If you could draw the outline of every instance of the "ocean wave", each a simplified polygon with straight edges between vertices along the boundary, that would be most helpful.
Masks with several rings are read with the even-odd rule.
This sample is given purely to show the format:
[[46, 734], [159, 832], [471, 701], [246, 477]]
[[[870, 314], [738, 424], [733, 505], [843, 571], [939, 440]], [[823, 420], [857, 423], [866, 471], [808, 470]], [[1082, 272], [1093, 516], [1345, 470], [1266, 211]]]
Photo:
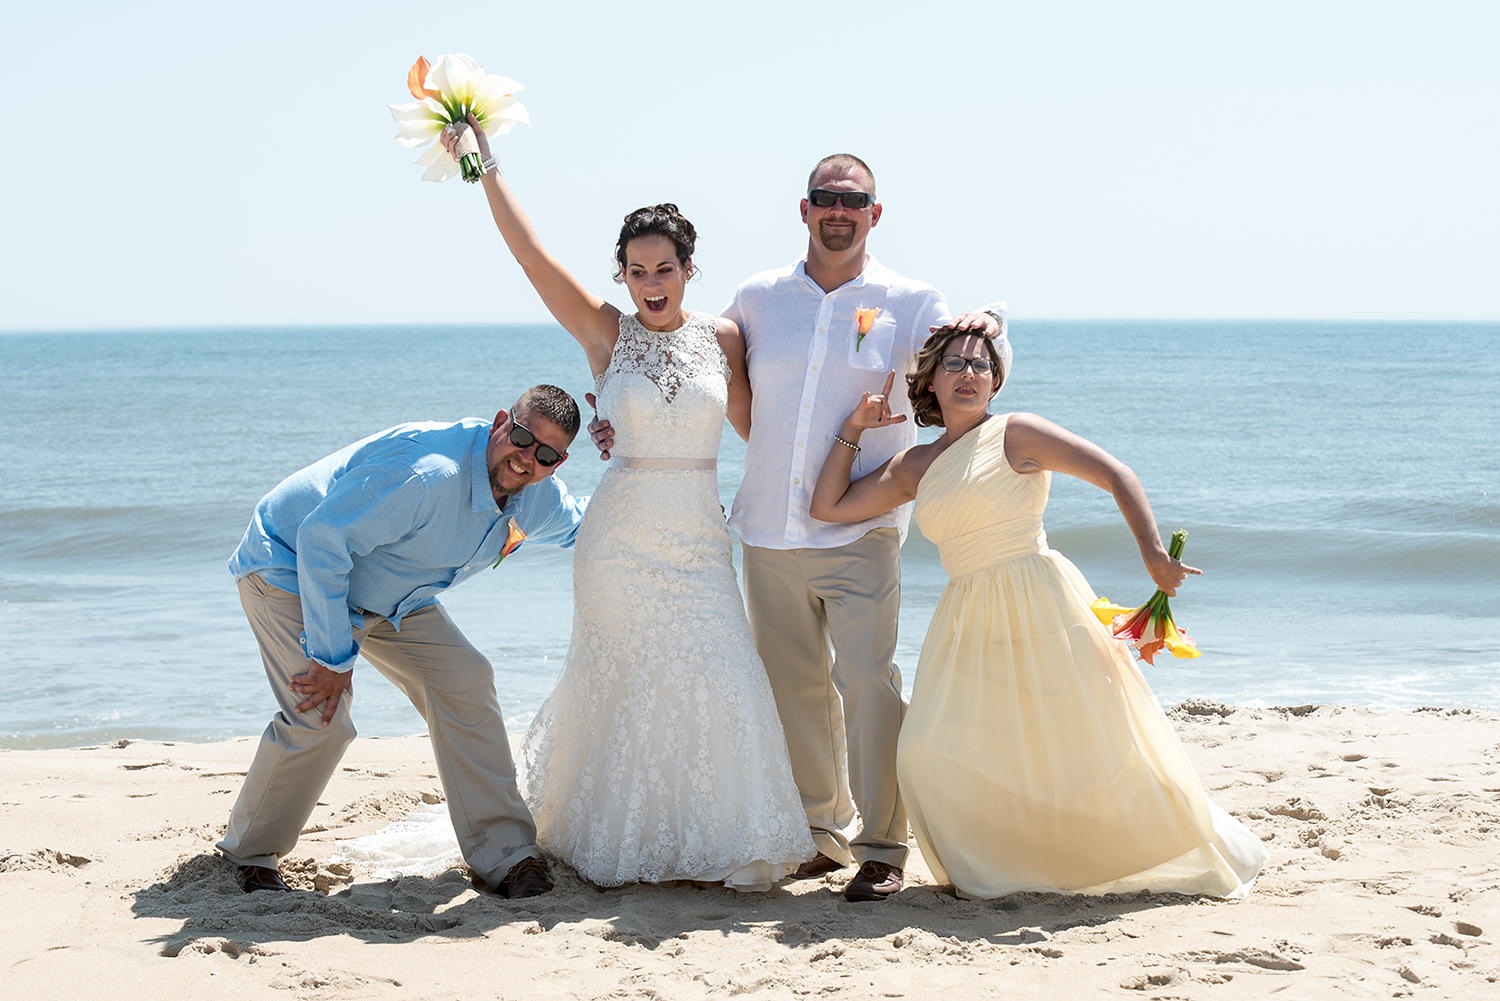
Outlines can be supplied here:
[[[1281, 526], [1254, 527], [1209, 524], [1193, 527], [1184, 561], [1220, 572], [1255, 573], [1270, 579], [1312, 577], [1331, 583], [1352, 579], [1376, 587], [1386, 584], [1408, 584], [1414, 579], [1428, 582], [1490, 580], [1500, 559], [1500, 534], [1433, 529], [1429, 531], [1391, 530], [1334, 526], [1285, 527]], [[1118, 522], [1076, 526], [1048, 531], [1048, 544], [1081, 567], [1128, 568], [1140, 565], [1137, 550], [1128, 530]], [[914, 533], [904, 550], [903, 559], [920, 572], [939, 563], [937, 548]]]
[[245, 513], [214, 504], [201, 503], [184, 505], [156, 505], [113, 507], [59, 507], [0, 510], [0, 559], [16, 563], [44, 563], [52, 567], [86, 561], [96, 570], [106, 562], [124, 567], [147, 560], [156, 565], [197, 563], [210, 556], [227, 559], [243, 532]]

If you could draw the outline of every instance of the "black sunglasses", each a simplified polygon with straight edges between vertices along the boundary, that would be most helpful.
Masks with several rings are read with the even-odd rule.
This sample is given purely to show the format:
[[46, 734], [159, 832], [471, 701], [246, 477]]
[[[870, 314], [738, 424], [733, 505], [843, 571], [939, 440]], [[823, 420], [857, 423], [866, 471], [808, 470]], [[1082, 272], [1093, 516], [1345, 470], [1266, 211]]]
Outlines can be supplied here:
[[566, 457], [566, 452], [560, 453], [550, 446], [539, 442], [534, 434], [527, 428], [512, 417], [512, 425], [509, 435], [510, 442], [518, 448], [525, 449], [536, 443], [535, 457], [537, 462], [543, 466], [550, 467], [557, 465]]
[[807, 200], [813, 205], [820, 208], [829, 208], [840, 200], [846, 209], [857, 210], [869, 207], [874, 201], [874, 195], [860, 191], [836, 191], [825, 189], [813, 189], [807, 193]]
[[940, 360], [941, 365], [944, 370], [951, 373], [960, 373], [967, 367], [971, 367], [974, 373], [981, 376], [991, 374], [994, 370], [995, 366], [992, 361], [984, 357], [967, 358], [959, 355], [943, 355]]

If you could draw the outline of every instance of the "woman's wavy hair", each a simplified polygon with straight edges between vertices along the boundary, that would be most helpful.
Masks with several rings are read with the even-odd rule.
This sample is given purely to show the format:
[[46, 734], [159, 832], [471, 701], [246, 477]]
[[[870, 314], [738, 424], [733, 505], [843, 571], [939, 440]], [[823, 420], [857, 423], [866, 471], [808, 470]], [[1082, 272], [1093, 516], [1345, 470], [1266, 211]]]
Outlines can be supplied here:
[[696, 248], [696, 229], [672, 202], [639, 208], [625, 216], [614, 252], [616, 269], [614, 277], [617, 282], [622, 280], [626, 264], [626, 248], [631, 241], [644, 236], [661, 235], [671, 240], [675, 248], [678, 261], [687, 272], [687, 277], [691, 278], [697, 272], [690, 260]]
[[[945, 426], [936, 396], [931, 387], [945, 350], [949, 343], [958, 337], [970, 335], [973, 331], [959, 331], [950, 326], [944, 326], [931, 334], [915, 357], [913, 370], [906, 377], [908, 397], [912, 405], [914, 420], [918, 426]], [[995, 395], [1003, 384], [1006, 374], [1001, 367], [1000, 356], [992, 340], [981, 336], [987, 353], [999, 376], [990, 397]]]

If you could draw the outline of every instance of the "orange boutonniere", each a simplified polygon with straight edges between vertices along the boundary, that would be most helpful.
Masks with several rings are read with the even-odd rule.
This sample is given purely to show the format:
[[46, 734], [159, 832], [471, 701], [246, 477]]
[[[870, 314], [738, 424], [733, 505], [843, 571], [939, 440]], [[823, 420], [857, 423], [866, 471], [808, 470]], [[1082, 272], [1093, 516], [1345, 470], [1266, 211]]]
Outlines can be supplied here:
[[881, 312], [879, 307], [858, 307], [855, 312], [855, 316], [857, 327], [856, 352], [858, 352], [864, 338], [871, 330], [874, 322]]
[[513, 516], [509, 522], [507, 538], [492, 568], [497, 568], [504, 559], [518, 548], [526, 537], [526, 533], [519, 528]]

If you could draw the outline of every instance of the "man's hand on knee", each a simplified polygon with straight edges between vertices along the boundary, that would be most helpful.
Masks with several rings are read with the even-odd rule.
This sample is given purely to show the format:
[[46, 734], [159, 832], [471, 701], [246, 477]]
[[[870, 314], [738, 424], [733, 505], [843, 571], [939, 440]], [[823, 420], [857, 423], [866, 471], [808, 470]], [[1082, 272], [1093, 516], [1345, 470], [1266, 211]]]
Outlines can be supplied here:
[[288, 686], [297, 694], [307, 696], [294, 709], [299, 714], [323, 704], [322, 726], [327, 728], [336, 713], [341, 699], [346, 692], [352, 694], [352, 671], [342, 673], [333, 671], [317, 661], [309, 659], [307, 672], [292, 677]]

